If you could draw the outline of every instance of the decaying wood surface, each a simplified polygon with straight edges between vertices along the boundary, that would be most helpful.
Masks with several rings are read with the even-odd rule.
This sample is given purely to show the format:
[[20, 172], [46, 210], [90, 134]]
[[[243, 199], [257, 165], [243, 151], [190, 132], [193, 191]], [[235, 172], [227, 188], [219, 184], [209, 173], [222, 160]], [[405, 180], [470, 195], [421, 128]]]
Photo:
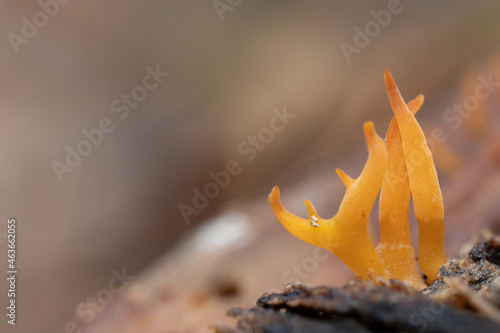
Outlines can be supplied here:
[[500, 237], [480, 240], [468, 253], [460, 258], [452, 261], [443, 267], [439, 279], [423, 292], [405, 286], [398, 281], [379, 279], [372, 281], [353, 280], [341, 287], [314, 287], [302, 283], [288, 284], [282, 293], [265, 294], [257, 300], [257, 307], [247, 310], [235, 307], [227, 313], [239, 321], [234, 329], [223, 325], [213, 327], [215, 333], [294, 332], [422, 332], [500, 332]]

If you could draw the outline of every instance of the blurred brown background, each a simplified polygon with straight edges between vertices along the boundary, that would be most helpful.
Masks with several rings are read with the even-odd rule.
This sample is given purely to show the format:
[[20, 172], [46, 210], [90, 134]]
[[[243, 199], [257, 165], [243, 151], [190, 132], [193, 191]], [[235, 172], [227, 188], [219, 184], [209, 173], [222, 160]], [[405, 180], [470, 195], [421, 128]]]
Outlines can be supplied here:
[[[219, 1], [231, 9], [219, 14], [212, 1], [71, 1], [66, 4], [47, 0], [31, 1], [1, 1], [0, 84], [1, 219], [0, 232], [5, 234], [7, 217], [18, 218], [18, 324], [14, 328], [1, 319], [1, 332], [63, 332], [68, 321], [79, 320], [76, 307], [108, 286], [114, 270], [140, 277], [145, 268], [163, 264], [190, 280], [197, 274], [182, 273], [190, 259], [178, 255], [164, 264], [165, 253], [197, 252], [182, 238], [207, 220], [233, 210], [244, 212], [234, 232], [252, 235], [249, 258], [266, 257], [265, 249], [285, 261], [277, 270], [276, 276], [254, 280], [250, 300], [261, 295], [257, 293], [283, 287], [282, 273], [291, 263], [290, 253], [278, 246], [281, 239], [300, 249], [312, 250], [280, 229], [266, 234], [267, 224], [277, 224], [265, 202], [268, 192], [276, 183], [282, 187], [288, 209], [305, 214], [302, 200], [307, 198], [316, 203], [322, 216], [334, 215], [343, 193], [333, 169], [338, 166], [354, 177], [361, 170], [365, 156], [361, 123], [373, 119], [378, 133], [383, 136], [391, 116], [383, 82], [383, 71], [390, 68], [407, 100], [423, 92], [427, 100], [420, 119], [429, 124], [442, 122], [443, 112], [460, 99], [460, 82], [464, 71], [472, 65], [486, 66], [500, 46], [500, 4], [496, 1], [401, 1], [388, 21], [348, 62], [340, 47], [342, 42], [355, 45], [356, 26], [364, 32], [366, 24], [375, 20], [373, 12], [388, 11], [388, 1]], [[222, 171], [230, 160], [238, 161], [242, 171], [186, 224], [178, 207], [182, 203], [193, 207], [194, 188], [201, 189], [212, 180], [208, 173]], [[60, 183], [51, 163], [65, 163], [67, 145], [74, 149], [83, 138], [82, 131], [96, 129], [103, 118], [109, 118], [115, 127], [71, 173], [65, 173]], [[142, 83], [148, 66], [170, 73], [123, 121], [111, 108], [113, 101]], [[249, 161], [237, 148], [268, 126], [275, 112], [284, 108], [296, 117]], [[23, 37], [23, 25], [50, 3], [53, 13], [34, 35], [13, 48], [12, 33]], [[189, 320], [176, 316], [179, 321], [150, 332], [191, 331]], [[226, 224], [218, 236], [231, 244], [231, 229]], [[245, 261], [247, 274], [255, 274], [263, 268]], [[332, 277], [315, 275], [311, 281], [326, 284]], [[145, 274], [158, 284], [167, 283], [161, 275]], [[2, 305], [6, 299], [6, 283], [0, 283]], [[6, 258], [3, 253], [0, 267], [6, 272]], [[343, 272], [338, 281], [350, 278], [349, 272]], [[104, 318], [109, 308], [97, 312]], [[253, 305], [240, 299], [241, 306]], [[0, 247], [6, 253], [5, 240]]]

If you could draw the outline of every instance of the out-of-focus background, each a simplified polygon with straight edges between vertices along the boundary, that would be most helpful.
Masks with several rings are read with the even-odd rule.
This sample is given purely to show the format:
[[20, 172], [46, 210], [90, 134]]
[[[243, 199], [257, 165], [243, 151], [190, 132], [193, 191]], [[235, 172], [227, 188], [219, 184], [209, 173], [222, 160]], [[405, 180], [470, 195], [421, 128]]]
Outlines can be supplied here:
[[[250, 307], [263, 292], [279, 290], [296, 279], [318, 284], [342, 284], [353, 276], [338, 260], [292, 237], [276, 221], [265, 200], [273, 185], [281, 185], [283, 203], [293, 212], [306, 216], [303, 199], [310, 199], [324, 218], [335, 214], [344, 190], [333, 170], [338, 166], [354, 177], [361, 171], [366, 155], [361, 124], [370, 119], [383, 137], [392, 116], [383, 81], [384, 70], [390, 69], [407, 101], [422, 92], [427, 98], [418, 118], [431, 139], [436, 131], [445, 142], [434, 142], [434, 153], [446, 202], [448, 254], [453, 255], [479, 228], [500, 229], [498, 128], [500, 67], [500, 3], [496, 1], [261, 1], [257, 0], [175, 1], [130, 1], [5, 0], [0, 2], [0, 115], [0, 244], [2, 277], [7, 272], [7, 218], [17, 218], [17, 326], [8, 325], [2, 312], [1, 332], [206, 332], [207, 324], [234, 323], [224, 312], [231, 306]], [[0, 282], [0, 304], [8, 304], [6, 279]]]

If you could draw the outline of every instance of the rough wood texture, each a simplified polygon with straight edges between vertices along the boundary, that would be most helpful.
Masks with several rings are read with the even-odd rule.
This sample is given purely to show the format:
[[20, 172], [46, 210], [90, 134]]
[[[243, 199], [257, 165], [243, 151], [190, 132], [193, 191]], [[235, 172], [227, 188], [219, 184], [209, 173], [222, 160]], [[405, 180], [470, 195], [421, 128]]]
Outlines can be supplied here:
[[500, 268], [499, 264], [500, 246], [498, 239], [490, 238], [489, 240], [477, 243], [471, 251], [460, 259], [454, 260], [441, 269], [441, 278], [423, 292], [409, 288], [394, 280], [359, 281], [355, 280], [339, 288], [323, 287], [314, 287], [301, 283], [289, 284], [283, 293], [264, 294], [257, 302], [257, 307], [250, 310], [230, 309], [229, 315], [238, 319], [237, 327], [233, 329], [224, 326], [214, 327], [215, 333], [299, 332], [403, 332], [496, 332], [500, 332]]

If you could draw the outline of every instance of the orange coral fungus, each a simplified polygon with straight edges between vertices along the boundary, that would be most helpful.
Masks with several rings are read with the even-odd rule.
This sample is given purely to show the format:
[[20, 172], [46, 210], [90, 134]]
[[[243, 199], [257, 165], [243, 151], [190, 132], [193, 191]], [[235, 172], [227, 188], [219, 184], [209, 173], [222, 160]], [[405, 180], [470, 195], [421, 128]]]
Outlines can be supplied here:
[[[425, 287], [416, 266], [414, 258], [415, 252], [412, 246], [409, 227], [409, 208], [411, 195], [409, 181], [402, 146], [402, 141], [397, 121], [393, 117], [386, 135], [386, 145], [388, 153], [388, 164], [380, 195], [379, 206], [379, 219], [381, 231], [381, 237], [380, 242], [376, 249], [381, 259], [388, 276], [402, 281], [406, 284], [419, 288]], [[416, 99], [408, 103], [408, 107], [412, 113], [416, 114], [423, 103], [424, 96], [420, 94]]]
[[364, 279], [368, 278], [370, 275], [385, 276], [382, 264], [371, 242], [368, 232], [368, 220], [371, 209], [380, 190], [385, 171], [387, 156], [384, 142], [376, 133], [372, 122], [366, 122], [363, 127], [369, 152], [369, 157], [361, 174], [357, 179], [353, 179], [337, 168], [337, 173], [346, 187], [346, 193], [337, 213], [332, 219], [321, 219], [309, 201], [305, 202], [309, 212], [309, 220], [298, 217], [287, 211], [281, 204], [279, 198], [279, 189], [275, 186], [269, 197], [270, 204], [277, 218], [288, 231], [300, 239], [315, 245], [329, 250], [338, 257], [359, 276]]
[[[385, 276], [398, 279], [410, 286], [421, 288], [425, 286], [417, 270], [409, 230], [409, 199], [413, 197], [414, 208], [420, 231], [419, 239], [418, 260], [419, 268], [430, 283], [437, 278], [440, 268], [447, 261], [444, 249], [444, 213], [442, 197], [433, 160], [422, 131], [414, 116], [422, 106], [424, 98], [420, 95], [406, 105], [390, 73], [386, 70], [385, 77], [387, 91], [394, 115], [387, 132], [386, 143], [376, 134], [372, 122], [366, 122], [363, 127], [369, 152], [369, 157], [361, 174], [357, 179], [353, 179], [337, 168], [337, 173], [346, 187], [346, 193], [337, 213], [332, 219], [321, 219], [309, 201], [305, 201], [309, 214], [309, 219], [300, 218], [289, 212], [281, 205], [278, 186], [275, 187], [269, 196], [269, 201], [277, 218], [288, 231], [301, 240], [329, 250], [337, 256], [361, 278], [365, 279], [374, 276]], [[380, 212], [381, 242], [375, 250], [369, 237], [368, 219], [373, 205], [380, 191]]]
[[418, 261], [420, 269], [425, 276], [431, 281], [435, 280], [438, 276], [440, 268], [446, 261], [446, 257], [444, 249], [444, 212], [442, 196], [432, 156], [425, 140], [425, 136], [413, 114], [406, 105], [390, 73], [385, 71], [385, 80], [389, 98], [401, 135], [404, 154], [415, 213], [419, 226], [419, 236]]

